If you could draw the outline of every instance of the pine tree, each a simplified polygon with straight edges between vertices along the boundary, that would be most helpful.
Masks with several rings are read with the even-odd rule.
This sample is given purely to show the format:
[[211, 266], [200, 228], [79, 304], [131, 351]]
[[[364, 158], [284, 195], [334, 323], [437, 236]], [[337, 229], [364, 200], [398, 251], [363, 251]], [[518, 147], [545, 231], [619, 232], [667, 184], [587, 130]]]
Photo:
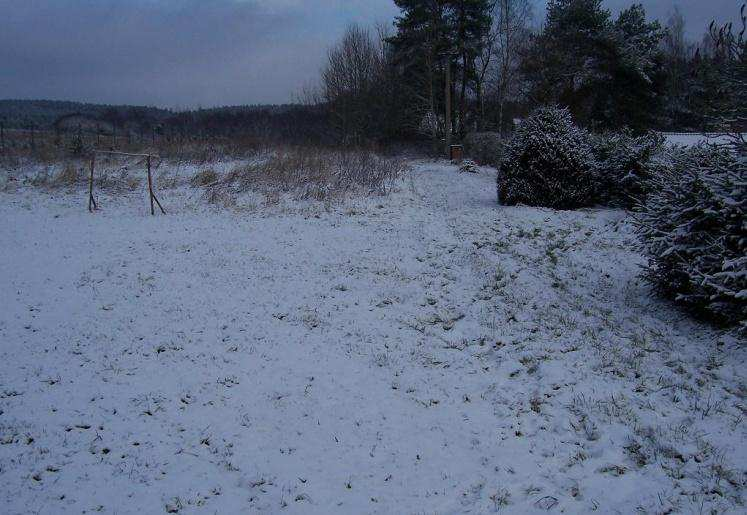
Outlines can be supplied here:
[[547, 8], [546, 23], [543, 31], [535, 38], [529, 55], [523, 65], [531, 86], [530, 96], [533, 103], [544, 104], [557, 103], [568, 107], [579, 123], [588, 124], [598, 79], [599, 64], [605, 51], [604, 35], [611, 25], [609, 13], [601, 8], [601, 0], [550, 0]]
[[580, 124], [602, 128], [618, 128], [625, 126], [640, 130], [651, 127], [660, 108], [661, 100], [660, 90], [663, 79], [659, 74], [661, 55], [658, 49], [663, 33], [658, 23], [647, 23], [642, 6], [636, 5], [621, 13], [617, 20], [612, 20], [610, 13], [602, 8], [601, 0], [549, 0], [546, 23], [543, 33], [536, 37], [524, 66], [531, 88], [530, 99], [538, 103], [556, 103], [568, 107]]
[[609, 73], [610, 81], [597, 97], [600, 103], [592, 115], [599, 124], [606, 128], [614, 128], [627, 127], [638, 132], [643, 132], [659, 123], [659, 118], [663, 110], [663, 93], [664, 77], [662, 71], [663, 56], [659, 46], [665, 33], [657, 21], [647, 23], [645, 9], [639, 4], [635, 4], [628, 9], [622, 11], [609, 32], [609, 53], [605, 63]]
[[[455, 80], [453, 86], [455, 92], [457, 84], [460, 93], [455, 104], [459, 116], [451, 116], [456, 130], [463, 131], [466, 125], [468, 98], [476, 83], [475, 61], [489, 33], [491, 21], [492, 0], [394, 0], [402, 12], [396, 21], [397, 33], [390, 41], [395, 51], [395, 61], [401, 70], [401, 77], [410, 89], [415, 105], [420, 106], [413, 114], [438, 119], [438, 113], [443, 112], [441, 106], [442, 93], [445, 88], [444, 67], [449, 59]], [[433, 138], [438, 134], [431, 126]]]
[[[438, 105], [443, 82], [442, 61], [443, 57], [450, 49], [446, 16], [446, 0], [394, 0], [401, 13], [395, 22], [397, 32], [395, 36], [389, 39], [394, 55], [394, 63], [398, 69], [400, 82], [410, 100], [408, 107], [412, 130], [426, 129], [435, 141], [443, 129], [438, 122]], [[429, 122], [427, 127], [420, 127], [425, 119]]]

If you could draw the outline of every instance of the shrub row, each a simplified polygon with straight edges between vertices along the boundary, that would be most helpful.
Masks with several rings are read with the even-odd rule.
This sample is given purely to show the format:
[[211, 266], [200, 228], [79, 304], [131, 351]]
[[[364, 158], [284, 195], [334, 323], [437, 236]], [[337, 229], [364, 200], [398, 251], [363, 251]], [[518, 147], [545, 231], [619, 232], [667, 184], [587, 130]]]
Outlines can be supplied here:
[[498, 192], [501, 203], [511, 205], [519, 203], [561, 209], [570, 209], [598, 204], [632, 207], [637, 199], [648, 191], [648, 180], [657, 165], [656, 157], [663, 147], [663, 138], [653, 132], [639, 137], [628, 133], [593, 135], [575, 126], [567, 109], [544, 107], [532, 113], [518, 128], [511, 139], [505, 146], [498, 179]]
[[498, 194], [501, 203], [510, 205], [519, 203], [560, 209], [568, 209], [601, 204], [635, 209], [635, 223], [643, 251], [650, 259], [644, 275], [660, 293], [709, 320], [738, 325], [747, 332], [747, 158], [738, 146], [727, 148], [705, 145], [689, 148], [664, 146], [662, 137], [654, 134], [636, 137], [628, 133], [600, 135], [592, 135], [575, 126], [567, 110], [545, 106], [536, 111], [523, 122], [505, 147], [498, 178]]
[[641, 237], [642, 249], [649, 257], [649, 264], [644, 274], [660, 293], [697, 314], [720, 323], [740, 325], [742, 332], [747, 332], [747, 216], [747, 163], [728, 150], [704, 146], [675, 152], [670, 161], [670, 165], [651, 178], [651, 192], [645, 199], [639, 200], [635, 220], [637, 231]]

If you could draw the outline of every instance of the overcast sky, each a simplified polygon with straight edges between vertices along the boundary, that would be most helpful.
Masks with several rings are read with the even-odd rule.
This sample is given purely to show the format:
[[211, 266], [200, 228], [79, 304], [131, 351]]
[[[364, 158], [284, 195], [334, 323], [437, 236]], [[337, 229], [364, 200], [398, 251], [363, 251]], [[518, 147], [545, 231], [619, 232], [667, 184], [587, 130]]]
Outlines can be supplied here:
[[[302, 86], [315, 78], [327, 49], [350, 22], [364, 23], [391, 22], [398, 11], [391, 0], [0, 0], [0, 98], [52, 99], [154, 105], [173, 108], [260, 103], [281, 103], [291, 101]], [[698, 40], [711, 20], [735, 19], [740, 0], [638, 0], [645, 5], [650, 16], [666, 20], [676, 3], [687, 19], [689, 36]], [[605, 0], [605, 5], [614, 12], [631, 4], [631, 0]], [[543, 20], [545, 0], [534, 0], [536, 21]]]

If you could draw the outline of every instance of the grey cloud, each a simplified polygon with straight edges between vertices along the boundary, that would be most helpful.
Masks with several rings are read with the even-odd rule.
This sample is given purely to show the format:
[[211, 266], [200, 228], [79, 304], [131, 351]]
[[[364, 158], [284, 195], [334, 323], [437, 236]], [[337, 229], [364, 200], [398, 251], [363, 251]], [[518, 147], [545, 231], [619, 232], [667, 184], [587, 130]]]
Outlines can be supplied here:
[[66, 1], [32, 1], [0, 2], [0, 64], [0, 96], [67, 98], [99, 101], [144, 102], [172, 106], [176, 103], [213, 105], [225, 103], [259, 101], [275, 102], [286, 100], [294, 83], [281, 88], [270, 80], [275, 76], [283, 77], [282, 68], [295, 68], [303, 74], [314, 72], [294, 51], [292, 34], [303, 26], [303, 18], [291, 11], [269, 10], [257, 2], [229, 0], [133, 1], [96, 0]]
[[[365, 24], [392, 20], [398, 11], [391, 0], [0, 0], [0, 98], [50, 98], [112, 103], [132, 103], [188, 107], [251, 103], [276, 103], [290, 101], [305, 83], [315, 78], [327, 49], [342, 32], [346, 23], [353, 21]], [[739, 0], [638, 0], [645, 5], [650, 16], [665, 20], [675, 4], [679, 4], [688, 22], [688, 34], [693, 39], [699, 39], [712, 18], [720, 22], [737, 18]], [[605, 5], [615, 12], [631, 4], [631, 0], [605, 0]], [[532, 0], [536, 3], [535, 18], [539, 22], [544, 16], [545, 0]]]

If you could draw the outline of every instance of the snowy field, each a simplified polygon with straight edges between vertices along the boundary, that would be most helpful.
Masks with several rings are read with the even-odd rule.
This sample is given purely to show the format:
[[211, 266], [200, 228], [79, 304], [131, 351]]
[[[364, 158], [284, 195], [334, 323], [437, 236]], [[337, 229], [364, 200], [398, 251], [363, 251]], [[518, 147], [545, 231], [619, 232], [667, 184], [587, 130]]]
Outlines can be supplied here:
[[103, 210], [92, 216], [85, 209], [86, 192], [7, 186], [0, 196], [0, 511], [4, 513], [425, 513], [744, 513], [747, 478], [745, 343], [688, 318], [667, 303], [651, 297], [647, 285], [637, 278], [641, 262], [627, 214], [613, 210], [556, 211], [496, 205], [494, 169], [463, 175], [446, 163], [420, 161], [391, 195], [324, 203], [250, 197], [227, 209], [207, 205], [199, 191], [179, 182], [160, 193], [169, 216], [150, 217], [142, 190], [120, 197], [99, 195]]
[[700, 144], [722, 145], [726, 145], [732, 142], [732, 138], [728, 135], [721, 133], [666, 133], [661, 133], [669, 144], [687, 146], [694, 146]]

